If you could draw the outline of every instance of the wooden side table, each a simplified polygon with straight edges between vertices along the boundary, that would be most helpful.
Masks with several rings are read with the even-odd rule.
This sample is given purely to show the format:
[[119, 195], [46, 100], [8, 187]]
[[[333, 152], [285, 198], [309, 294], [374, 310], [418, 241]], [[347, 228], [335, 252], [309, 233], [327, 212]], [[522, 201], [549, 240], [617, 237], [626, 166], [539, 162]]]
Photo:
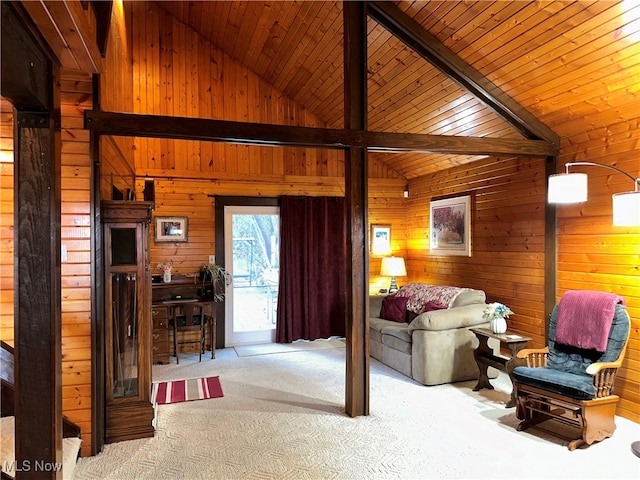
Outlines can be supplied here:
[[[503, 334], [499, 334], [493, 333], [489, 328], [471, 328], [470, 330], [475, 334], [479, 341], [479, 345], [474, 352], [474, 356], [480, 372], [477, 385], [472, 390], [477, 391], [483, 388], [492, 389], [494, 388], [489, 381], [487, 370], [489, 366], [493, 367], [506, 372], [513, 383], [513, 378], [512, 373], [517, 364], [516, 354], [524, 347], [526, 343], [532, 340], [531, 338], [519, 335], [508, 331]], [[496, 355], [488, 344], [490, 338], [497, 339], [501, 344], [506, 344], [511, 353], [511, 357], [500, 354]], [[514, 407], [516, 403], [513, 390], [512, 389], [510, 401], [506, 404], [506, 408]]]

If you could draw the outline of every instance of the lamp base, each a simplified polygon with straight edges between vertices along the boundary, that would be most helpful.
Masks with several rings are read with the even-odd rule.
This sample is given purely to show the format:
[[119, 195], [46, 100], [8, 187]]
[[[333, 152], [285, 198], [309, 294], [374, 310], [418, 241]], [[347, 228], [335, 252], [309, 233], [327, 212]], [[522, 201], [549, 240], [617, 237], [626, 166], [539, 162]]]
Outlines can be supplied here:
[[398, 287], [396, 282], [396, 278], [397, 277], [393, 276], [391, 278], [391, 283], [389, 289], [389, 293], [394, 293], [398, 291]]

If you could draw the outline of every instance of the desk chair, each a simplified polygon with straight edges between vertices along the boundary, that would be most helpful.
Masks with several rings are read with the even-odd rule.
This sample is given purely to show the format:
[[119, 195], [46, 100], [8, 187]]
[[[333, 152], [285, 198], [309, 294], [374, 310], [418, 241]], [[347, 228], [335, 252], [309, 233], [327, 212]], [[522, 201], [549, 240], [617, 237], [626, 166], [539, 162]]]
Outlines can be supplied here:
[[[182, 305], [172, 307], [171, 310], [169, 322], [173, 330], [173, 336], [174, 354], [179, 364], [178, 345], [187, 344], [198, 344], [199, 358], [200, 362], [204, 350], [205, 334], [204, 326], [206, 322], [203, 305], [198, 303], [186, 303]], [[186, 340], [178, 341], [178, 332], [198, 332], [198, 340]]]

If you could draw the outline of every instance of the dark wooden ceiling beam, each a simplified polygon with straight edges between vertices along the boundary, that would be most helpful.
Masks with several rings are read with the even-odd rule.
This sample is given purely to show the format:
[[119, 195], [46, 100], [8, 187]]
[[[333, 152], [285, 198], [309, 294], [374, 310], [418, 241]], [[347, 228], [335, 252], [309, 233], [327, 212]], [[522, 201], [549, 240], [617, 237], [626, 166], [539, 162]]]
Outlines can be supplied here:
[[536, 157], [544, 157], [558, 154], [558, 148], [539, 140], [482, 138], [476, 137], [450, 136], [345, 130], [254, 123], [180, 117], [118, 113], [93, 110], [85, 112], [85, 128], [106, 135], [161, 138], [222, 142], [256, 145], [328, 148], [367, 147], [368, 151], [389, 152], [405, 152], [409, 151], [446, 154]]
[[485, 77], [459, 57], [423, 28], [414, 20], [403, 12], [391, 2], [368, 2], [368, 12], [369, 16], [425, 59], [495, 112], [502, 118], [527, 138], [544, 140], [559, 148], [560, 141], [559, 136], [548, 127], [502, 91]]

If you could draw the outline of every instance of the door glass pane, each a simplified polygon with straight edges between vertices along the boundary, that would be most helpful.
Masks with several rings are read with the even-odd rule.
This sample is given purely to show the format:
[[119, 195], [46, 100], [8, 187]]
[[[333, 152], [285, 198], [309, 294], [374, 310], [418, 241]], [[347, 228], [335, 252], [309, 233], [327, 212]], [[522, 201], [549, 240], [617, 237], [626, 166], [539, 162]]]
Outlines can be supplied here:
[[274, 330], [276, 321], [279, 266], [279, 215], [235, 214], [232, 219], [233, 231], [232, 237], [233, 247], [233, 323], [235, 332]]
[[110, 228], [111, 238], [111, 249], [112, 265], [135, 265], [137, 256], [136, 247], [136, 228]]
[[112, 307], [113, 367], [113, 398], [138, 395], [138, 345], [137, 330], [136, 277], [135, 273], [117, 273], [112, 275]]

